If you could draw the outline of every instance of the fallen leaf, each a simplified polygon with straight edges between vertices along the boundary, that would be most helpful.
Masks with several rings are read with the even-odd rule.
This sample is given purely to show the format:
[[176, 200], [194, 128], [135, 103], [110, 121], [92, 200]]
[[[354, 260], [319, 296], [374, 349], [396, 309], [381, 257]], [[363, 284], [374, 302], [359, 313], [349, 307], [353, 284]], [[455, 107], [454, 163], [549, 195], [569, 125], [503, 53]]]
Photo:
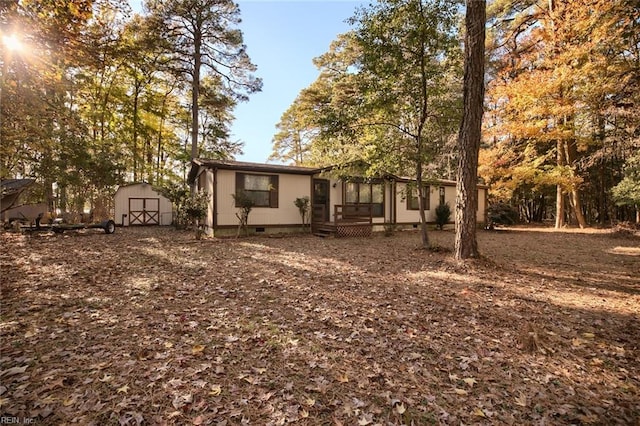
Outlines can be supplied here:
[[483, 410], [481, 408], [477, 407], [475, 407], [473, 411], [473, 415], [476, 416], [485, 418], [487, 417]]
[[204, 351], [205, 347], [204, 345], [194, 345], [192, 348], [192, 354], [194, 355], [198, 355], [202, 353]]
[[349, 382], [349, 379], [346, 373], [344, 374], [338, 375], [336, 378], [337, 381], [341, 383], [345, 383]]
[[129, 388], [128, 384], [125, 384], [125, 385], [117, 389], [117, 393], [127, 393], [129, 389]]
[[263, 401], [267, 402], [266, 401], [270, 400], [274, 393], [272, 392], [267, 392], [265, 393], [261, 393], [259, 397], [260, 400]]
[[394, 404], [394, 408], [395, 412], [401, 415], [405, 413], [406, 411], [406, 407], [402, 402], [398, 402]]
[[525, 395], [521, 393], [515, 400], [516, 405], [524, 407], [528, 406], [527, 405], [527, 400], [526, 395]]
[[252, 385], [255, 385], [259, 383], [261, 381], [257, 378], [252, 376], [243, 376], [239, 378], [241, 378], [248, 383]]
[[586, 338], [591, 339], [595, 338], [595, 334], [589, 332], [586, 332], [582, 333], [582, 336]]
[[466, 390], [457, 388], [454, 388], [454, 392], [459, 395], [468, 395], [468, 392]]
[[185, 394], [183, 395], [178, 395], [173, 399], [172, 404], [176, 409], [180, 409], [186, 405], [192, 403], [193, 399], [193, 395], [191, 394]]
[[358, 419], [358, 425], [361, 426], [366, 426], [372, 423], [373, 422], [371, 417], [372, 417], [372, 415], [370, 416], [363, 416]]
[[24, 373], [28, 367], [29, 366], [25, 365], [21, 367], [13, 367], [0, 373], [0, 377], [5, 376], [9, 376]]
[[211, 391], [210, 389], [209, 395], [213, 396], [217, 396], [221, 394], [222, 390], [221, 386], [216, 384], [211, 386]]
[[477, 382], [475, 378], [464, 378], [463, 380], [469, 387], [473, 387]]

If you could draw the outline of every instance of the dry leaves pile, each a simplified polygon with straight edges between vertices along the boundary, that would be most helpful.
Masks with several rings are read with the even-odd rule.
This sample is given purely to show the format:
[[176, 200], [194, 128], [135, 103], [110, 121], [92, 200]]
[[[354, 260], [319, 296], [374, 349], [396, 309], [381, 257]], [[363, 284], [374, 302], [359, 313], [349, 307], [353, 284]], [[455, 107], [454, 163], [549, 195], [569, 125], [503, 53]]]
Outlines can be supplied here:
[[[582, 234], [523, 231], [480, 232], [480, 246], [485, 258], [467, 265], [457, 265], [448, 253], [417, 250], [419, 236], [411, 232], [361, 239], [321, 239], [310, 236], [194, 241], [192, 235], [168, 229], [119, 229], [115, 234], [87, 233], [24, 236], [2, 233], [2, 308], [0, 322], [0, 415], [31, 418], [40, 424], [222, 424], [301, 424], [370, 425], [407, 424], [636, 424], [640, 416], [640, 244], [637, 238], [615, 238], [605, 233]], [[452, 247], [453, 232], [433, 232], [431, 236], [440, 247]]]

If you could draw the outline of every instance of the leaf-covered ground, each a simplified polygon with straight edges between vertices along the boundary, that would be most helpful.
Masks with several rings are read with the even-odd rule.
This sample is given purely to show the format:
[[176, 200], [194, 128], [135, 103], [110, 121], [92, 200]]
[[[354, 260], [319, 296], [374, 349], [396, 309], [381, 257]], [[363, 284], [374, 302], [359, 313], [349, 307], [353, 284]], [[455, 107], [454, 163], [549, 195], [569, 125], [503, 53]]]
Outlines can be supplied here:
[[[638, 424], [640, 414], [640, 238], [618, 237], [605, 231], [586, 233], [555, 233], [528, 228], [479, 233], [483, 259], [466, 266], [456, 264], [446, 250], [435, 253], [417, 249], [419, 237], [414, 231], [361, 239], [322, 239], [311, 236], [194, 240], [192, 235], [168, 229], [119, 229], [112, 236], [94, 232], [26, 236], [1, 234], [2, 300], [0, 323], [0, 415], [41, 424], [196, 424], [394, 425], [399, 424]], [[453, 232], [431, 232], [433, 241], [445, 249], [453, 246]]]

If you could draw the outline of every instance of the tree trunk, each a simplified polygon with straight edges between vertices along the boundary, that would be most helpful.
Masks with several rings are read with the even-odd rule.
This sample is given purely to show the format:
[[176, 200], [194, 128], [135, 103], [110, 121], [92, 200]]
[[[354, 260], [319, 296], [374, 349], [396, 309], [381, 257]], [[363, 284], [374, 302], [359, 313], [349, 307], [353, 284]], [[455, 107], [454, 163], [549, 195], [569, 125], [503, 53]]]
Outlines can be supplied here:
[[[582, 210], [582, 201], [581, 192], [575, 183], [572, 186], [570, 193], [570, 199], [576, 220], [580, 228], [585, 228], [588, 226]], [[567, 141], [566, 146], [567, 149], [566, 154], [566, 164], [572, 166], [575, 164], [577, 157], [577, 144], [574, 138], [571, 140]], [[574, 173], [573, 168], [572, 170], [572, 176]]]
[[191, 143], [191, 160], [197, 159], [198, 153], [198, 142], [199, 120], [199, 106], [200, 72], [201, 64], [202, 60], [201, 55], [201, 34], [195, 34], [194, 39], [194, 63], [192, 87], [192, 114]]
[[[563, 186], [559, 183], [556, 187], [556, 212], [555, 229], [561, 229], [565, 224], [565, 214], [564, 193]], [[558, 140], [556, 146], [557, 154], [556, 152], [557, 166], [561, 168], [564, 164], [564, 154], [563, 141]]]
[[[607, 189], [606, 185], [607, 179], [607, 159], [601, 159], [599, 167], [600, 181], [598, 199], [598, 222], [603, 227], [607, 219]], [[599, 113], [597, 117], [597, 130], [598, 128], [597, 139], [599, 144], [604, 152], [604, 158], [608, 158], [607, 147], [605, 140], [606, 130], [605, 117]], [[604, 99], [601, 99], [599, 103], [604, 104]]]
[[[423, 167], [422, 160], [419, 154], [416, 166], [416, 173], [417, 191], [419, 207], [420, 225], [421, 225], [420, 230], [421, 235], [422, 247], [426, 249], [430, 247], [430, 245], [427, 227], [425, 208], [426, 206], [425, 200], [423, 180]], [[419, 140], [417, 146], [420, 147], [421, 143]], [[417, 150], [420, 152], [420, 149]]]
[[484, 90], [484, 48], [485, 38], [486, 0], [467, 0], [466, 19], [464, 78], [464, 110], [458, 140], [459, 160], [458, 164], [455, 220], [456, 224], [455, 247], [455, 258], [459, 260], [479, 257], [476, 235], [476, 227], [477, 223], [476, 212], [478, 203], [477, 196], [477, 174], [483, 112]]
[[559, 229], [565, 226], [565, 212], [564, 193], [563, 189], [561, 185], [557, 185], [556, 190], [556, 212], [555, 229]]
[[587, 223], [584, 214], [582, 210], [582, 199], [581, 194], [579, 189], [573, 188], [570, 194], [571, 200], [571, 204], [575, 214], [576, 220], [580, 228], [587, 228]]
[[419, 200], [419, 207], [421, 226], [421, 240], [423, 248], [430, 248], [430, 243], [428, 233], [426, 218], [425, 207], [425, 189], [421, 178], [419, 182], [418, 194]]
[[[191, 161], [195, 160], [198, 156], [199, 109], [200, 70], [202, 62], [201, 51], [202, 36], [197, 30], [194, 36], [194, 63], [192, 87], [192, 117], [191, 140]], [[191, 191], [192, 197], [196, 197], [196, 191], [197, 185], [195, 181], [191, 186]]]
[[133, 124], [132, 146], [133, 162], [133, 181], [136, 182], [138, 181], [138, 172], [140, 167], [139, 160], [138, 142], [139, 120], [139, 105], [140, 87], [140, 83], [136, 77], [134, 85]]

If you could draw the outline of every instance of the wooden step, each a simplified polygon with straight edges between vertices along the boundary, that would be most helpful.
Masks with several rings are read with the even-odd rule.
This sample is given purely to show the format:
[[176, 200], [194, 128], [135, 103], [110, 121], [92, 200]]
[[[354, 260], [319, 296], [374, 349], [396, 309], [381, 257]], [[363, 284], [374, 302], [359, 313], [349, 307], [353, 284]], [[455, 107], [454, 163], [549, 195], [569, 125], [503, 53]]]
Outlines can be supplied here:
[[321, 237], [329, 237], [333, 235], [335, 235], [336, 229], [335, 225], [323, 223], [317, 223], [312, 225], [312, 234]]

